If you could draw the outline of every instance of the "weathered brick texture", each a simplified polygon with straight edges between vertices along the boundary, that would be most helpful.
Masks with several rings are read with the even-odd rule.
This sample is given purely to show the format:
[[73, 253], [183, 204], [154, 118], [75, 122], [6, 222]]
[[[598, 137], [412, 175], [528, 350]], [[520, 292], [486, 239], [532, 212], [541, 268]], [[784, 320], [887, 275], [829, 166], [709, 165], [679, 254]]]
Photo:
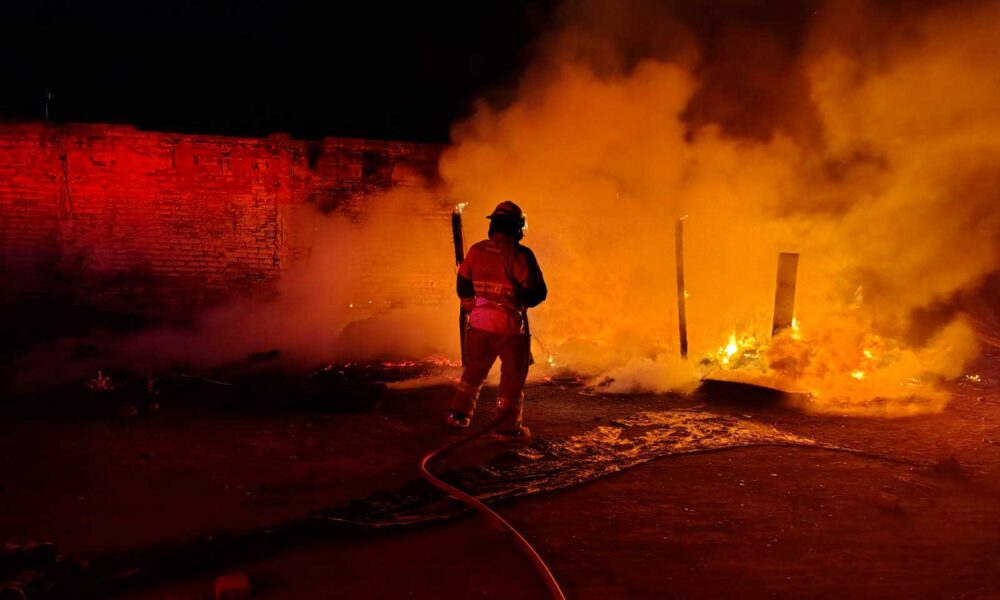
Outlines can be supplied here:
[[[338, 211], [353, 219], [362, 219], [372, 194], [397, 186], [420, 186], [435, 182], [439, 145], [328, 138], [318, 142], [295, 140], [282, 133], [259, 139], [146, 132], [127, 126], [69, 124], [19, 123], [0, 125], [0, 304], [5, 310], [34, 303], [70, 306], [149, 317], [184, 318], [200, 307], [243, 294], [270, 290], [277, 275], [304, 251], [289, 223], [294, 212], [311, 203], [323, 211]], [[432, 199], [424, 211], [444, 217], [448, 207]]]

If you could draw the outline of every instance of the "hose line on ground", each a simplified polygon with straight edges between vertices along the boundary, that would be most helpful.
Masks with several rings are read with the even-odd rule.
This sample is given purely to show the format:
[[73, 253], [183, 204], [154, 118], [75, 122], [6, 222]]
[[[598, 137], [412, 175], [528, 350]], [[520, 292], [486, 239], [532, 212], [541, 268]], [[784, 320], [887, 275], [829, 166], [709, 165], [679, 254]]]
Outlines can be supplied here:
[[553, 600], [565, 600], [565, 596], [553, 574], [539, 554], [523, 536], [501, 516], [475, 497], [457, 488], [446, 483], [431, 473], [427, 466], [432, 460], [481, 437], [492, 430], [499, 424], [500, 414], [484, 427], [478, 430], [438, 448], [425, 455], [420, 462], [419, 468], [421, 476], [436, 488], [469, 506], [484, 516], [499, 529], [512, 535], [515, 542], [521, 550], [525, 554], [544, 581]]

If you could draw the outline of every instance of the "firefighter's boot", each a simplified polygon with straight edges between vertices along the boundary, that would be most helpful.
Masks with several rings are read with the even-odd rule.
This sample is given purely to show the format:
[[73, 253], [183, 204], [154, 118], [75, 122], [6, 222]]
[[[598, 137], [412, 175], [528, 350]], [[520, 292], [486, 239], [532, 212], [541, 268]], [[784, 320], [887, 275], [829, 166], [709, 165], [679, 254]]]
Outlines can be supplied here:
[[471, 422], [471, 418], [475, 410], [481, 387], [481, 383], [476, 385], [460, 379], [457, 385], [452, 400], [449, 412], [446, 418], [446, 423], [449, 427], [460, 428], [468, 428]]
[[522, 425], [524, 394], [520, 393], [515, 400], [499, 397], [497, 401], [499, 415], [497, 427], [492, 436], [497, 440], [525, 442], [529, 440], [531, 436], [530, 429]]

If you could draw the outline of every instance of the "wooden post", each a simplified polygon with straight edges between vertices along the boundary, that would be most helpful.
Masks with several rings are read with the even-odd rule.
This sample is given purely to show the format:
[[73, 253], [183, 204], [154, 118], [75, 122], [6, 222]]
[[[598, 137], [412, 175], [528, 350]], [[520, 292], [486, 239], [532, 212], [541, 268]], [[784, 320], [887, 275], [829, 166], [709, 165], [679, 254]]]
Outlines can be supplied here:
[[683, 222], [686, 216], [677, 220], [675, 228], [675, 246], [676, 268], [679, 337], [680, 349], [680, 354], [682, 358], [686, 358], [688, 351], [687, 326], [686, 323], [686, 294], [684, 276], [683, 249]]
[[[464, 233], [462, 221], [462, 212], [467, 203], [457, 203], [452, 214], [451, 220], [456, 270], [464, 260], [465, 256], [465, 252]], [[466, 360], [466, 345], [465, 343], [468, 329], [469, 317], [469, 313], [464, 310], [464, 308], [460, 308], [459, 319], [460, 344], [462, 363], [465, 364]]]
[[464, 234], [462, 220], [462, 212], [466, 203], [457, 203], [452, 214], [451, 220], [454, 248], [456, 269], [463, 261], [465, 253]]
[[791, 326], [794, 315], [794, 304], [797, 274], [798, 253], [783, 253], [779, 253], [772, 332], [772, 336]]

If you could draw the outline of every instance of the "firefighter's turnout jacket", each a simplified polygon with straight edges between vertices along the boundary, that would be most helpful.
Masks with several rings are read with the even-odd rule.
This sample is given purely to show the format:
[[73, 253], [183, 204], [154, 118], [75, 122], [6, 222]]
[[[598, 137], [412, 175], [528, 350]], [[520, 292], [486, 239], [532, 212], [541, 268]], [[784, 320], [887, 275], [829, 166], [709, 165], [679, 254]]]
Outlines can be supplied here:
[[526, 309], [537, 305], [545, 299], [547, 290], [540, 268], [532, 251], [505, 235], [497, 233], [490, 239], [479, 242], [470, 248], [458, 271], [457, 293], [470, 310], [470, 328], [511, 335], [528, 333], [525, 320]]

